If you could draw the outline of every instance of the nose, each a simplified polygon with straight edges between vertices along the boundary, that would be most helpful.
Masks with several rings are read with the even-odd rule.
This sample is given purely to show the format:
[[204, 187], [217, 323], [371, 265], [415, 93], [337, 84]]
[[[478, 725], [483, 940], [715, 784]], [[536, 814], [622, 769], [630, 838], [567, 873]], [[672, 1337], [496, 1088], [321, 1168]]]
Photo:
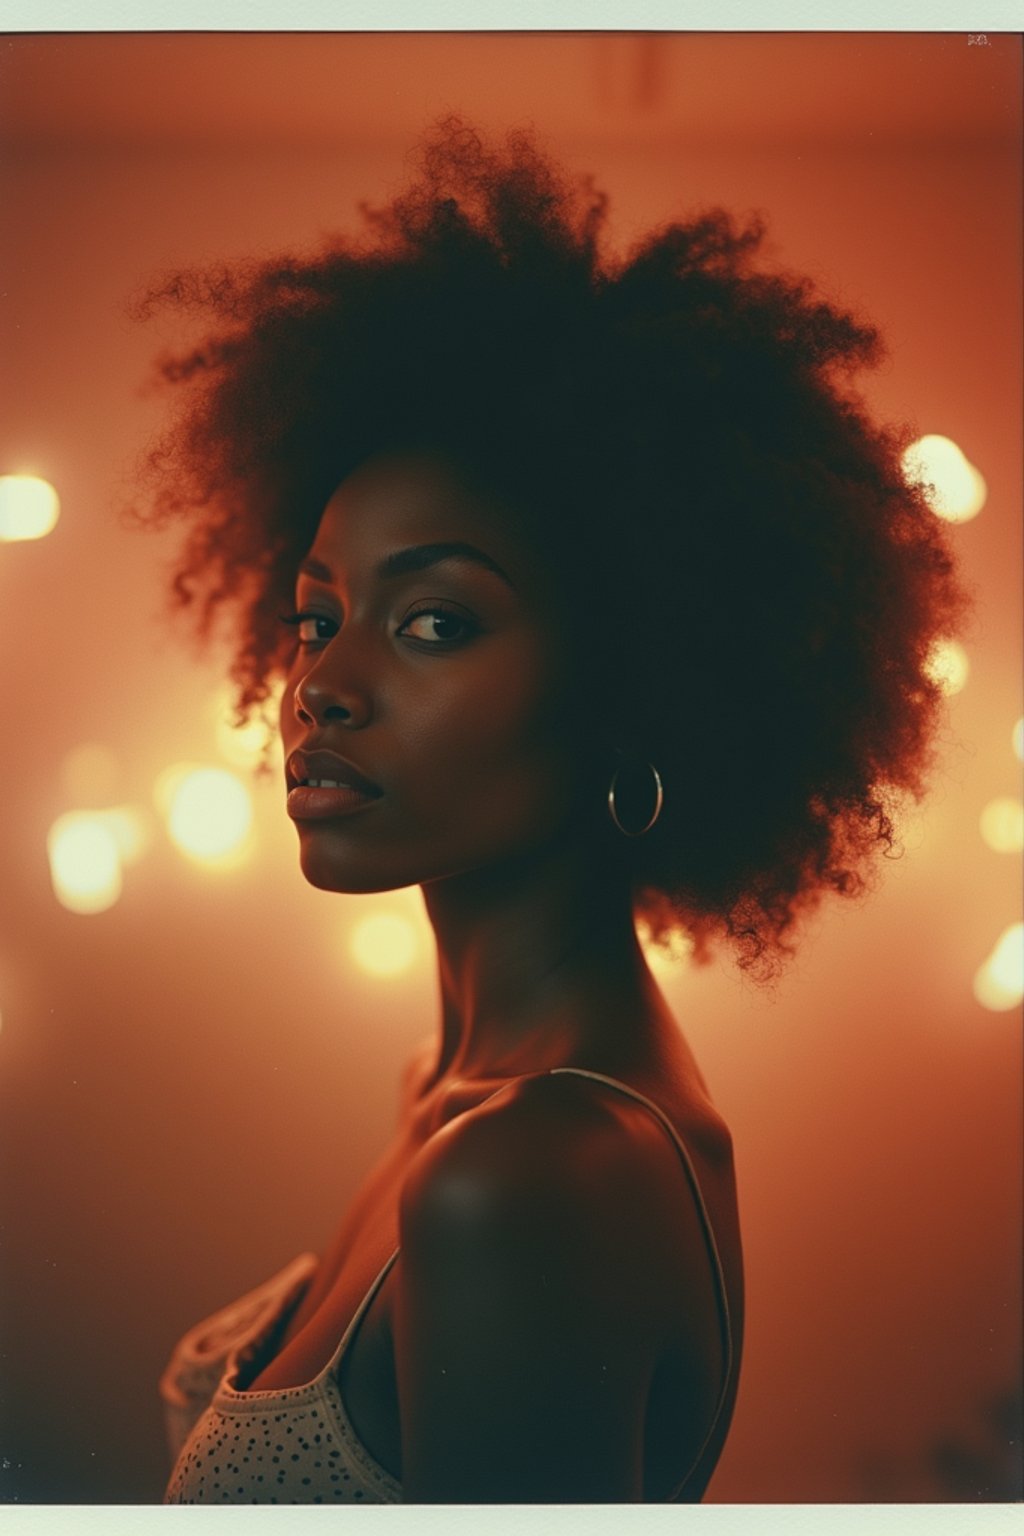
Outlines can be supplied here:
[[369, 694], [365, 686], [355, 680], [350, 664], [346, 667], [336, 649], [330, 656], [331, 647], [326, 647], [317, 657], [312, 666], [295, 684], [293, 698], [296, 718], [307, 727], [331, 721], [341, 722], [351, 729], [360, 729], [369, 722], [372, 712]]

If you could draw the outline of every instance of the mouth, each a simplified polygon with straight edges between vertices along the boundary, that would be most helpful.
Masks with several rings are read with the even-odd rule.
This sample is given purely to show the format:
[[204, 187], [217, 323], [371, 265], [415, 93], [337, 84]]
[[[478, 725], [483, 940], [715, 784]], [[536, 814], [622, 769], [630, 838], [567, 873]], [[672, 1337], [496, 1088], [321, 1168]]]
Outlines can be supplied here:
[[383, 791], [350, 763], [335, 753], [324, 749], [307, 751], [297, 750], [291, 753], [286, 764], [286, 779], [289, 792], [301, 788], [329, 791], [347, 791], [357, 794], [361, 799], [370, 800], [380, 798]]
[[326, 749], [298, 750], [291, 753], [286, 762], [287, 810], [289, 817], [295, 821], [311, 821], [332, 820], [366, 809], [382, 797], [383, 791], [346, 760]]

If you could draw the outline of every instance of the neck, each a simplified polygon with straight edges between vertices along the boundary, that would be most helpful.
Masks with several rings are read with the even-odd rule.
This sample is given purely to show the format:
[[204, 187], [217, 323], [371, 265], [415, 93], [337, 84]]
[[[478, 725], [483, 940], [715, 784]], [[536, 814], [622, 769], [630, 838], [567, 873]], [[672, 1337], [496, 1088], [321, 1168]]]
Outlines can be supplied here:
[[594, 1063], [642, 1051], [656, 1022], [670, 1018], [635, 938], [629, 884], [622, 870], [571, 837], [492, 868], [438, 881], [422, 888], [437, 945], [441, 1008], [440, 1049], [432, 1080], [508, 1076], [545, 1069], [579, 1058]]

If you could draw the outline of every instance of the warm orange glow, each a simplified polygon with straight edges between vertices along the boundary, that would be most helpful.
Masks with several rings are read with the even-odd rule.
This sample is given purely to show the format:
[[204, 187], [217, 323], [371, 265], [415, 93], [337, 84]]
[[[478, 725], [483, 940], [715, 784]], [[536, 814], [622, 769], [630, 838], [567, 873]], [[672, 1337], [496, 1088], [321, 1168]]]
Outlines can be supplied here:
[[211, 866], [235, 865], [244, 855], [253, 820], [252, 800], [246, 787], [236, 775], [225, 769], [178, 764], [159, 777], [154, 793], [166, 817], [169, 836], [182, 853], [194, 861]]
[[1001, 985], [1020, 994], [1024, 994], [1024, 922], [1019, 922], [1006, 929], [997, 944], [992, 957], [992, 967], [994, 976]]
[[967, 654], [964, 648], [958, 641], [948, 639], [936, 642], [925, 669], [929, 676], [941, 686], [943, 692], [948, 695], [956, 694], [964, 688], [968, 679], [970, 670]]
[[62, 787], [70, 799], [81, 805], [101, 805], [109, 802], [116, 796], [118, 781], [118, 764], [110, 749], [99, 743], [88, 741], [69, 751], [63, 760], [60, 771]]
[[211, 702], [210, 711], [214, 720], [215, 737], [218, 751], [234, 768], [253, 769], [266, 759], [271, 767], [283, 772], [283, 756], [277, 722], [282, 686], [280, 682], [272, 688], [270, 696], [246, 724], [237, 728], [234, 723], [233, 691], [227, 686], [217, 690]]
[[95, 814], [111, 832], [123, 864], [132, 864], [137, 862], [150, 845], [152, 838], [151, 819], [141, 807], [127, 804], [108, 808]]
[[1018, 922], [1007, 928], [1001, 936], [990, 955], [976, 973], [974, 984], [974, 995], [981, 1005], [991, 1011], [1007, 1011], [1017, 1007], [1024, 998], [1024, 922]]
[[415, 961], [419, 948], [417, 935], [412, 923], [396, 912], [380, 911], [362, 920], [353, 929], [350, 939], [350, 950], [357, 965], [368, 974], [379, 977], [392, 977], [407, 971]]
[[202, 765], [192, 762], [180, 761], [162, 770], [154, 783], [152, 793], [153, 802], [161, 816], [166, 820], [170, 814], [173, 803], [178, 790], [191, 773], [198, 770]]
[[637, 937], [651, 972], [658, 977], [673, 977], [678, 975], [682, 964], [687, 960], [693, 949], [692, 941], [679, 936], [674, 936], [667, 949], [652, 940], [649, 925], [641, 918], [636, 925]]
[[47, 842], [52, 884], [57, 899], [67, 910], [82, 914], [98, 913], [111, 907], [119, 898], [122, 888], [121, 865], [116, 837], [102, 814], [77, 811], [63, 814], [51, 826]]
[[968, 521], [981, 511], [987, 495], [986, 482], [955, 442], [942, 435], [928, 434], [914, 442], [905, 452], [903, 458], [904, 472], [909, 480], [922, 481], [930, 485], [929, 501], [935, 513], [946, 521], [957, 523]]
[[982, 837], [989, 847], [998, 852], [1014, 853], [1024, 851], [1024, 805], [1021, 801], [1006, 797], [1000, 797], [988, 802], [981, 815], [980, 826]]
[[[278, 256], [280, 316], [315, 318], [285, 274], [290, 252], [317, 258], [334, 232], [357, 243], [358, 200], [380, 207], [410, 182], [416, 145], [447, 110], [490, 140], [530, 122], [570, 180], [589, 173], [610, 198], [600, 245], [614, 261], [663, 223], [715, 205], [768, 222], [753, 272], [779, 264], [878, 325], [893, 363], [849, 375], [828, 361], [828, 325], [803, 338], [842, 397], [861, 390], [868, 416], [950, 436], [985, 475], [984, 511], [962, 525], [919, 511], [951, 540], [976, 614], [966, 633], [950, 620], [928, 638], [956, 635], [972, 669], [947, 714], [921, 809], [901, 806], [903, 861], [879, 857], [869, 901], [828, 899], [792, 932], [796, 954], [763, 988], [717, 943], [712, 964], [674, 963], [642, 933], [657, 983], [734, 1139], [749, 1325], [731, 1431], [707, 1498], [711, 1505], [955, 1507], [1020, 1497], [1020, 1045], [1023, 1004], [988, 965], [1004, 929], [1020, 919], [1018, 860], [983, 842], [979, 819], [988, 800], [1024, 799], [1024, 701], [1019, 674], [1022, 446], [1020, 33], [962, 31], [29, 31], [3, 40], [0, 153], [3, 157], [4, 374], [10, 386], [0, 470], [45, 476], [60, 495], [59, 534], [0, 548], [0, 628], [9, 634], [1, 739], [7, 838], [0, 838], [0, 1155], [17, 1171], [2, 1238], [20, 1256], [3, 1281], [11, 1327], [0, 1368], [21, 1393], [5, 1431], [3, 1502], [142, 1503], [159, 1498], [170, 1465], [161, 1451], [157, 1375], [184, 1329], [267, 1278], [302, 1250], [323, 1248], [394, 1135], [403, 1069], [426, 1035], [438, 1066], [438, 980], [420, 889], [352, 896], [313, 887], [300, 862], [280, 769], [258, 779], [218, 729], [212, 703], [256, 590], [239, 567], [204, 562], [193, 604], [167, 618], [171, 571], [190, 529], [209, 529], [231, 500], [202, 508], [186, 481], [138, 473], [193, 386], [154, 387], [161, 359], [199, 347], [221, 327], [201, 304], [159, 305], [146, 325], [143, 294], [172, 284], [172, 273]], [[222, 767], [249, 787], [256, 810], [245, 863], [192, 863], [165, 832], [173, 788], [193, 769]], [[113, 836], [123, 881], [121, 899], [91, 924], [66, 909], [50, 887], [47, 832], [62, 811], [91, 811]], [[408, 969], [377, 975], [353, 956], [353, 929], [374, 914], [399, 914], [417, 936]], [[280, 1166], [260, 1164], [247, 1141], [265, 1127], [318, 1172], [278, 1199]], [[371, 717], [377, 751], [351, 755], [381, 778], [386, 755], [416, 748], [405, 716]], [[473, 723], [521, 745], [525, 694], [493, 700]], [[209, 647], [190, 645], [205, 595], [237, 576], [239, 605], [219, 605]], [[572, 649], [589, 655], [599, 626], [610, 647], [628, 612], [589, 609]], [[336, 551], [354, 601], [369, 596], [370, 544]], [[471, 650], [415, 661], [438, 700]], [[155, 534], [135, 531], [122, 506], [183, 501]], [[677, 806], [670, 774], [662, 822], [622, 853], [654, 852]], [[635, 724], [634, 699], [604, 690], [611, 732]], [[681, 1109], [676, 1078], [642, 1085], [666, 1112]], [[609, 1110], [641, 1107], [581, 1080], [574, 1087]], [[125, 808], [153, 839], [130, 864]], [[627, 1052], [574, 1060], [629, 1078]], [[694, 1146], [699, 1171], [727, 1153], [716, 1133]], [[668, 712], [687, 678], [647, 679]], [[100, 1360], [92, 1340], [123, 1336], [126, 1358]], [[63, 1390], [40, 1413], [34, 1384], [60, 1377]], [[483, 506], [477, 532], [515, 557]], [[548, 649], [523, 682], [551, 680]], [[84, 1347], [67, 1349], [69, 1327], [88, 1329]]]
[[30, 475], [0, 476], [0, 541], [34, 540], [46, 536], [57, 523], [60, 511], [59, 499], [53, 486], [43, 479]]

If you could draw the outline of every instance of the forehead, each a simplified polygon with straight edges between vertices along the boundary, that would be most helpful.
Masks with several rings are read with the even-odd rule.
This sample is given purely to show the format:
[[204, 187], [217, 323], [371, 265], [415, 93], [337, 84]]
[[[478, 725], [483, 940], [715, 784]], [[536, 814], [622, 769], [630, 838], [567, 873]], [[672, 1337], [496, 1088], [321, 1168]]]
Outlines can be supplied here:
[[373, 455], [344, 479], [326, 504], [309, 554], [332, 569], [357, 571], [400, 549], [431, 543], [458, 542], [473, 544], [507, 571], [517, 585], [534, 592], [544, 585], [546, 563], [536, 541], [528, 539], [508, 505], [496, 495], [473, 485], [455, 464], [441, 456], [425, 452], [403, 452]]

